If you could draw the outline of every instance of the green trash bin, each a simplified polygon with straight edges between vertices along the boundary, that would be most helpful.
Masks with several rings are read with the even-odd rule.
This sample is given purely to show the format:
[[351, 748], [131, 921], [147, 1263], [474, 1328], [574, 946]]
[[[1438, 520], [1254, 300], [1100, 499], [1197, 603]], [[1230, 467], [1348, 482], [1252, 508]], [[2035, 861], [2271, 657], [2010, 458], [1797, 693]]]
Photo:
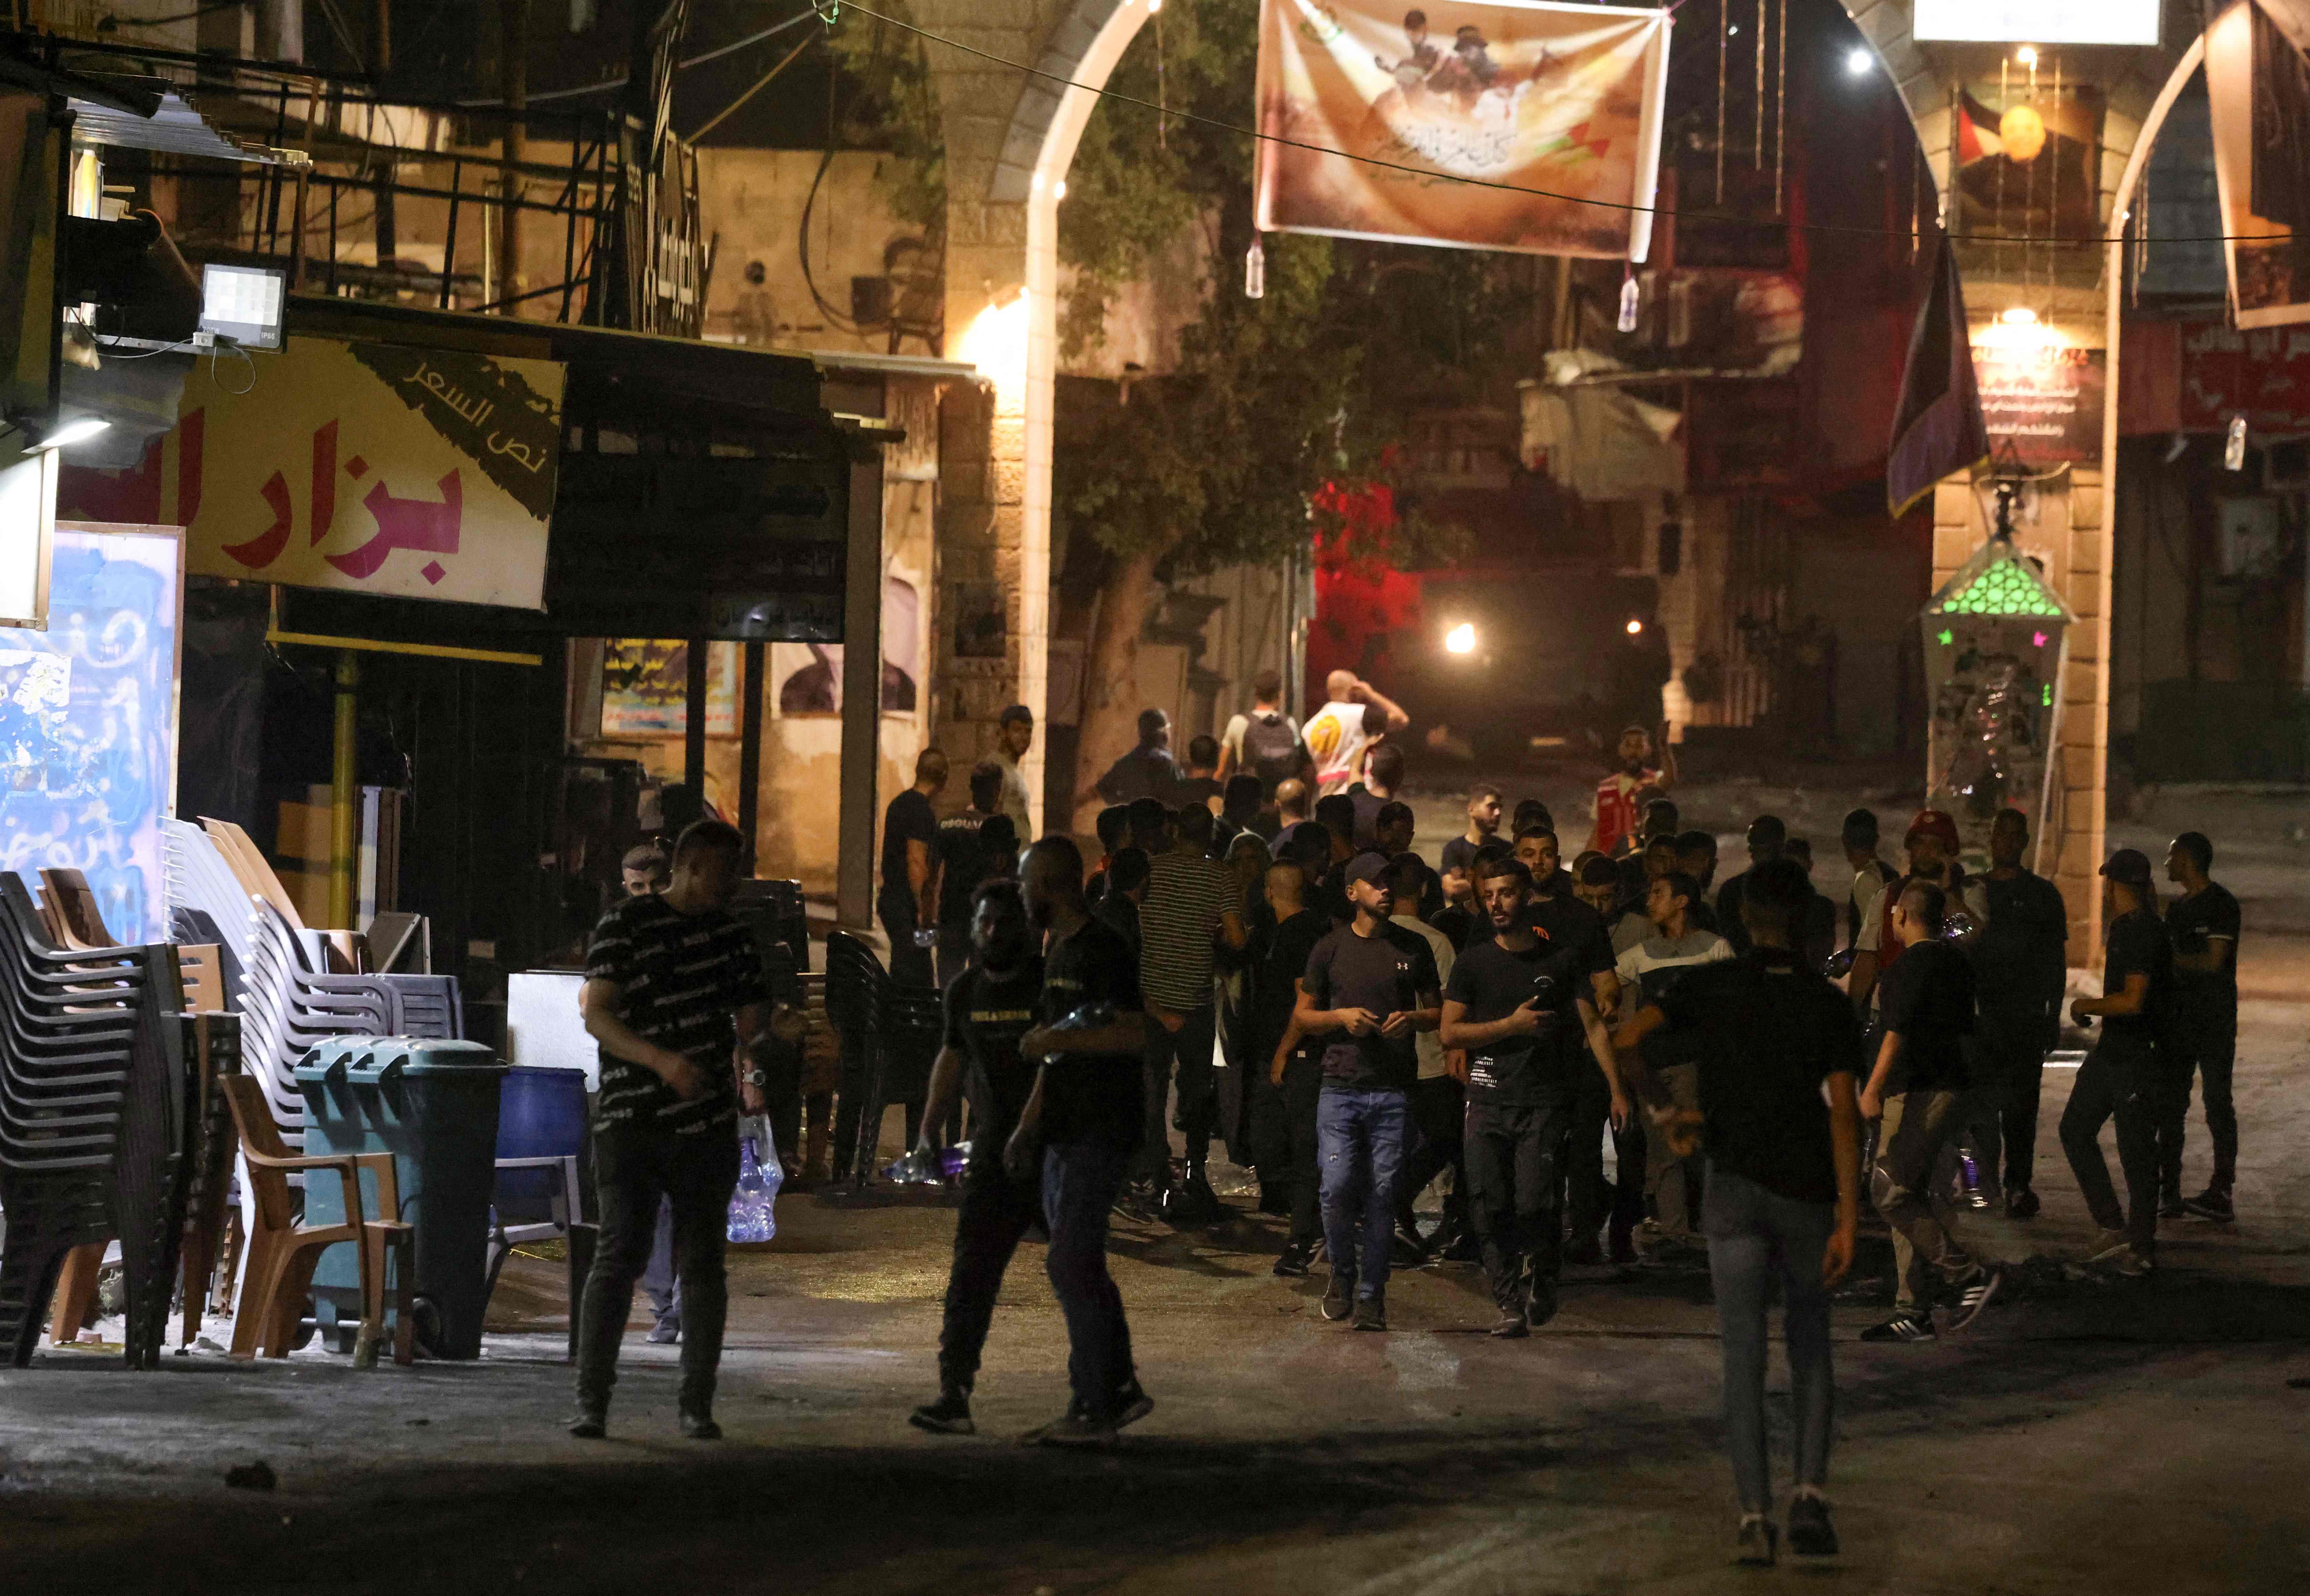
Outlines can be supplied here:
[[[401, 1220], [412, 1227], [415, 1259], [413, 1288], [417, 1340], [436, 1358], [478, 1357], [487, 1293], [487, 1255], [501, 1085], [507, 1067], [482, 1044], [447, 1039], [344, 1037], [314, 1046], [295, 1071], [307, 1111], [306, 1153], [387, 1151], [394, 1156]], [[319, 1331], [347, 1351], [361, 1316], [358, 1258], [348, 1242], [326, 1248], [317, 1266], [313, 1286]], [[325, 1225], [343, 1221], [343, 1187], [337, 1181], [307, 1179], [306, 1222]], [[367, 1211], [375, 1213], [374, 1177], [365, 1171], [360, 1176]]]

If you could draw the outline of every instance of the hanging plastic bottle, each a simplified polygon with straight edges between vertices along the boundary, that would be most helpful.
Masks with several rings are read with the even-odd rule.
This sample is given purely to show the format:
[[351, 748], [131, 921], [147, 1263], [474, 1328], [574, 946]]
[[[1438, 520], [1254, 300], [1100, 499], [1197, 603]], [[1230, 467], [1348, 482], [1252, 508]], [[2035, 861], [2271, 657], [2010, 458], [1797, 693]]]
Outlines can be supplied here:
[[1640, 302], [1640, 287], [1631, 269], [1625, 277], [1619, 302], [1617, 328], [1620, 333], [1631, 333], [1637, 329]]
[[1247, 299], [1257, 300], [1264, 297], [1264, 247], [1261, 236], [1256, 232], [1246, 254], [1245, 265], [1245, 294]]
[[2229, 425], [2224, 454], [2224, 468], [2231, 473], [2243, 470], [2248, 431], [2247, 418], [2243, 412], [2234, 416]]
[[776, 1235], [771, 1206], [784, 1174], [774, 1158], [766, 1163], [757, 1157], [755, 1138], [749, 1136], [740, 1141], [741, 1169], [738, 1184], [731, 1202], [726, 1230], [727, 1239], [733, 1242], [766, 1242]]

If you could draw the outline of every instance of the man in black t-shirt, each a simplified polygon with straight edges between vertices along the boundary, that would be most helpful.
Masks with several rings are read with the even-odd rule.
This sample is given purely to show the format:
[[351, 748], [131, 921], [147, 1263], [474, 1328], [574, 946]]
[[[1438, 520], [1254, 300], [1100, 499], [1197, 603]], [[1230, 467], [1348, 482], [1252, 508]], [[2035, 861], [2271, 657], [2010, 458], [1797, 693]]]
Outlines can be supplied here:
[[1298, 980], [1316, 945], [1333, 929], [1328, 916], [1307, 906], [1305, 873], [1289, 862], [1270, 865], [1264, 882], [1272, 921], [1254, 955], [1245, 1060], [1256, 1073], [1254, 1095], [1254, 1152], [1261, 1184], [1261, 1211], [1290, 1214], [1290, 1236], [1273, 1268], [1279, 1278], [1306, 1277], [1322, 1236], [1316, 1126], [1321, 1073], [1316, 1053], [1302, 1045], [1287, 1055], [1279, 1051], [1297, 1004]]
[[1052, 1445], [1104, 1444], [1153, 1407], [1136, 1381], [1126, 1319], [1105, 1257], [1108, 1217], [1142, 1132], [1143, 1064], [1147, 1027], [1136, 958], [1112, 929], [1091, 919], [1083, 900], [1081, 855], [1071, 838], [1046, 835], [1027, 854], [1021, 880], [1030, 919], [1046, 937], [1039, 1024], [1019, 1039], [1022, 1056], [1040, 1062], [1018, 1124], [1003, 1146], [1004, 1168], [1015, 1179], [1040, 1178], [1043, 1214], [1050, 1235], [1046, 1268], [1068, 1325], [1072, 1401], [1066, 1414], [1031, 1433], [1031, 1439]]
[[[1796, 1453], [1796, 1488], [1787, 1523], [1792, 1548], [1802, 1556], [1834, 1555], [1839, 1545], [1824, 1496], [1834, 1406], [1828, 1293], [1851, 1268], [1858, 1223], [1861, 1125], [1854, 1083], [1862, 1047], [1858, 1024], [1846, 1000], [1793, 950], [1811, 888], [1795, 865], [1783, 859], [1751, 873], [1741, 905], [1752, 951], [1741, 958], [1697, 966], [1631, 1019], [1616, 1040], [1659, 1133], [1674, 1138], [1682, 1155], [1705, 1138], [1706, 1169], [1704, 1221], [1722, 1336], [1725, 1430], [1742, 1518], [1735, 1547], [1742, 1562], [1771, 1562], [1776, 1544], [1765, 1412], [1767, 1302], [1774, 1275], [1780, 1277]], [[1628, 1046], [1663, 1028], [1695, 1037], [1698, 1072], [1698, 1110], [1680, 1110]]]
[[1385, 1288], [1390, 1268], [1396, 1190], [1412, 1132], [1408, 1093], [1417, 1076], [1416, 1031], [1436, 1028], [1439, 1018], [1438, 972], [1428, 941], [1390, 923], [1394, 900], [1387, 881], [1388, 862], [1375, 853], [1350, 859], [1343, 873], [1355, 919], [1321, 939], [1308, 956], [1291, 1022], [1276, 1053], [1278, 1065], [1305, 1039], [1319, 1043], [1322, 1081], [1316, 1119], [1322, 1172], [1319, 1198], [1333, 1279], [1321, 1305], [1324, 1318], [1336, 1322], [1353, 1314], [1356, 1330], [1385, 1331]]
[[932, 948], [917, 939], [922, 932], [935, 940], [938, 820], [932, 802], [948, 781], [948, 764], [942, 752], [934, 748], [924, 750], [916, 759], [915, 785], [893, 798], [884, 815], [881, 856], [881, 884], [876, 909], [890, 945], [890, 967], [893, 978], [925, 986], [936, 984]]
[[[2183, 894], [2166, 911], [2165, 923], [2173, 951], [2174, 1009], [2164, 1043], [2171, 1055], [2162, 1071], [2167, 1091], [2160, 1121], [2162, 1210], [2175, 1201], [2190, 1215], [2223, 1223], [2231, 1222], [2238, 1134], [2232, 1093], [2237, 1008], [2236, 962], [2241, 926], [2241, 907], [2232, 893], [2209, 878], [2213, 846], [2203, 834], [2193, 831], [2175, 837], [2166, 860], [2167, 873]], [[2196, 1197], [2180, 1200], [2182, 1141], [2193, 1072], [2203, 1081], [2205, 1119], [2212, 1149], [2212, 1170], [2207, 1188]]]
[[[2107, 1263], [2122, 1274], [2139, 1277], [2154, 1267], [2158, 1193], [2157, 1113], [2162, 1088], [2158, 1077], [2158, 1030], [2169, 999], [2170, 949], [2157, 913], [2149, 862], [2139, 850], [2119, 849], [2105, 865], [2107, 935], [2103, 997], [2073, 1001], [2071, 1018], [2080, 1026], [2102, 1019], [2102, 1036], [2077, 1072], [2059, 1128], [2062, 1147], [2099, 1233], [2089, 1250], [2086, 1262]], [[2101, 1127], [2113, 1118], [2128, 1200], [2121, 1208], [2098, 1141]]]
[[1441, 851], [1439, 869], [1447, 905], [1474, 911], [1476, 851], [1496, 837], [1502, 819], [1502, 793], [1498, 784], [1487, 781], [1472, 785], [1466, 802], [1466, 828], [1463, 834], [1447, 841]]
[[1947, 911], [1947, 896], [1934, 884], [1914, 880], [1903, 887], [1890, 914], [1890, 932], [1904, 950], [1879, 984], [1881, 1041], [1858, 1105], [1864, 1120], [1882, 1120], [1877, 1154], [1871, 1173], [1872, 1200], [1893, 1231], [1897, 1287], [1894, 1317], [1863, 1332], [1863, 1340], [1912, 1342], [1934, 1340], [1931, 1270], [1953, 1295], [1950, 1328], [1968, 1327], [2002, 1285], [2002, 1274], [1973, 1259], [1950, 1234], [1944, 1216], [1933, 1210], [1932, 1182], [1939, 1154], [1958, 1126], [1968, 1080], [1964, 1048], [1974, 1022], [1976, 985], [1966, 954], [1940, 939]]
[[940, 1396], [909, 1415], [915, 1427], [937, 1433], [974, 1434], [968, 1402], [1002, 1279], [1020, 1240], [1041, 1212], [1040, 1172], [1013, 1178], [1003, 1167], [1002, 1149], [1016, 1124], [1038, 1068], [1020, 1054], [1019, 1039], [1036, 1025], [1044, 977], [1022, 895], [1011, 882], [989, 882], [974, 890], [969, 924], [973, 959], [944, 992], [944, 1041], [930, 1075], [917, 1159], [935, 1158], [938, 1151], [934, 1127], [943, 1121], [966, 1087], [974, 1110], [972, 1149], [964, 1170], [939, 1352]]
[[1786, 844], [1786, 823], [1772, 813], [1756, 816], [1746, 830], [1745, 842], [1751, 867], [1728, 880], [1718, 889], [1715, 906], [1716, 924], [1736, 955], [1747, 950], [1746, 932], [1741, 922], [1740, 905], [1752, 871], [1782, 856]]
[[1510, 858], [1482, 866], [1476, 886], [1496, 934], [1459, 956], [1443, 996], [1440, 1035], [1445, 1046], [1468, 1053], [1463, 1149], [1470, 1218], [1500, 1314], [1492, 1334], [1517, 1338], [1554, 1315], [1554, 1283], [1560, 1268], [1562, 1173], [1580, 1078], [1588, 1071], [1583, 1041], [1607, 1084], [1614, 1119], [1625, 1118], [1628, 1106], [1619, 1092], [1611, 1048], [1587, 993], [1588, 976], [1580, 948], [1558, 944], [1534, 931], [1529, 920], [1530, 872]]
[[663, 1198], [671, 1207], [673, 1254], [683, 1314], [679, 1419], [682, 1435], [698, 1439], [719, 1438], [711, 1411], [726, 1308], [725, 1262], [727, 1210], [740, 1173], [734, 1112], [762, 1112], [761, 1080], [746, 1058], [769, 1002], [760, 956], [746, 928], [726, 912], [737, 881], [742, 840], [734, 827], [703, 820], [684, 829], [674, 848], [672, 880], [664, 893], [624, 898], [606, 914], [592, 937], [579, 1004], [583, 1023], [602, 1051], [592, 1147], [601, 1226], [580, 1310], [575, 1436], [602, 1437], [634, 1287], [648, 1260]]
[[951, 986], [971, 956], [973, 942], [972, 915], [977, 889], [987, 873], [986, 852], [980, 836], [982, 827], [998, 812], [1002, 795], [1003, 768], [990, 759], [974, 766], [969, 775], [970, 807], [939, 821], [935, 841], [938, 896], [936, 973], [942, 992]]
[[1991, 868], [1980, 880], [1987, 913], [1972, 951], [1978, 1001], [1970, 1119], [1982, 1158], [1994, 1169], [2002, 1141], [2003, 1203], [2008, 1218], [2026, 1220], [2039, 1212], [2039, 1200], [2032, 1188], [2045, 1055], [2056, 1039], [2067, 978], [2068, 911], [2058, 888], [2024, 865], [2029, 838], [2027, 816], [2008, 807], [1995, 815], [1989, 837]]

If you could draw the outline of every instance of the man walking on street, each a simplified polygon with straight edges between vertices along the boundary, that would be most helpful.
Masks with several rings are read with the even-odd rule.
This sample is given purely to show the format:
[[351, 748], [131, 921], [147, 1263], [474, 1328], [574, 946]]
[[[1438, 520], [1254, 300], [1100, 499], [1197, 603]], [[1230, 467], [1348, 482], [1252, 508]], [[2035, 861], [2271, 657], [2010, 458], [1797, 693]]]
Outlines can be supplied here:
[[1930, 1270], [1956, 1297], [1950, 1318], [1952, 1331], [1966, 1329], [1995, 1295], [2002, 1276], [1970, 1256], [1950, 1234], [1945, 1216], [1933, 1210], [1932, 1180], [1939, 1155], [1959, 1124], [1967, 1081], [1962, 1039], [1973, 1028], [1976, 985], [1967, 955], [1941, 940], [1947, 896], [1925, 880], [1906, 884], [1890, 910], [1890, 932], [1905, 950], [1879, 986], [1882, 1039], [1858, 1104], [1864, 1121], [1881, 1121], [1877, 1156], [1871, 1173], [1872, 1201], [1893, 1231], [1897, 1286], [1894, 1317], [1863, 1332], [1863, 1340], [1915, 1342], [1935, 1339]]
[[1973, 957], [1978, 1003], [1970, 1122], [1984, 1166], [1994, 1170], [2002, 1142], [2003, 1209], [2009, 1219], [2028, 1219], [2038, 1213], [2041, 1202], [2034, 1190], [2034, 1161], [2045, 1057], [2057, 1037], [2067, 976], [2067, 907], [2057, 888], [2022, 863], [2030, 840], [2027, 819], [2019, 810], [2007, 808], [1993, 818], [1989, 840], [1992, 866], [1983, 881], [1988, 912]]
[[[2119, 849], [2105, 865], [2107, 926], [2103, 997], [2072, 1002], [2071, 1018], [2080, 1026], [2103, 1019], [2101, 1037], [2078, 1071], [2059, 1127], [2063, 1150], [2099, 1233], [2089, 1248], [2086, 1262], [2108, 1263], [2122, 1274], [2140, 1277], [2154, 1268], [2158, 1177], [2156, 1122], [2163, 1087], [2158, 1076], [2158, 1032], [2170, 998], [2171, 960], [2166, 932], [2158, 917], [2149, 861], [2136, 849]], [[2098, 1141], [2101, 1127], [2113, 1118], [2127, 1197], [2120, 1207]]]
[[[1416, 1036], [1419, 1066], [1410, 1101], [1418, 1138], [1408, 1158], [1397, 1195], [1398, 1234], [1402, 1253], [1399, 1261], [1411, 1267], [1449, 1248], [1465, 1227], [1465, 1179], [1462, 1160], [1465, 1060], [1446, 1049], [1438, 1031]], [[1392, 856], [1387, 878], [1394, 906], [1390, 924], [1425, 940], [1436, 962], [1441, 985], [1448, 987], [1457, 952], [1448, 937], [1421, 920], [1415, 911], [1431, 874], [1418, 855], [1406, 852]], [[1452, 1192], [1446, 1197], [1442, 1221], [1433, 1237], [1421, 1238], [1415, 1222], [1414, 1201], [1446, 1168], [1455, 1172]]]
[[1320, 1042], [1322, 1084], [1317, 1122], [1322, 1175], [1320, 1200], [1333, 1276], [1321, 1308], [1327, 1321], [1353, 1317], [1357, 1331], [1385, 1331], [1385, 1288], [1390, 1270], [1396, 1190], [1412, 1132], [1407, 1094], [1417, 1078], [1416, 1034], [1439, 1023], [1439, 979], [1427, 942], [1392, 925], [1393, 898], [1386, 882], [1387, 861], [1372, 853], [1350, 860], [1345, 876], [1354, 919], [1317, 942], [1301, 980], [1295, 1012], [1277, 1054], [1278, 1067], [1304, 1037]]
[[1108, 804], [1131, 803], [1148, 798], [1166, 806], [1175, 802], [1179, 773], [1169, 747], [1171, 733], [1168, 715], [1159, 707], [1148, 707], [1140, 713], [1137, 723], [1138, 742], [1134, 748], [1118, 758], [1088, 791], [1078, 796], [1078, 808], [1098, 798]]
[[669, 1200], [683, 1320], [678, 1408], [681, 1433], [695, 1440], [719, 1438], [712, 1410], [726, 1309], [725, 1255], [728, 1209], [740, 1171], [734, 1125], [737, 1106], [760, 1114], [765, 1100], [748, 1058], [769, 999], [751, 932], [726, 911], [735, 889], [743, 842], [735, 827], [706, 820], [690, 826], [676, 842], [671, 882], [663, 893], [625, 898], [606, 914], [592, 938], [579, 1005], [585, 1026], [601, 1049], [593, 1141], [601, 1228], [581, 1306], [574, 1436], [602, 1437], [634, 1286], [648, 1258], [662, 1198]]
[[1742, 899], [1750, 953], [1695, 969], [1622, 1029], [1637, 1042], [1661, 1029], [1695, 1034], [1698, 1074], [1698, 1109], [1679, 1109], [1641, 1063], [1634, 1072], [1658, 1133], [1674, 1135], [1689, 1153], [1705, 1132], [1707, 1164], [1705, 1226], [1722, 1337], [1725, 1428], [1741, 1517], [1734, 1549], [1741, 1563], [1771, 1565], [1777, 1554], [1766, 1418], [1767, 1311], [1775, 1274], [1779, 1276], [1790, 1375], [1796, 1487], [1786, 1521], [1791, 1548], [1801, 1556], [1835, 1556], [1840, 1543], [1824, 1496], [1834, 1410], [1828, 1294], [1851, 1268], [1857, 1233], [1861, 1127], [1855, 1089], [1861, 1040], [1852, 1009], [1822, 976], [1804, 967], [1793, 947], [1811, 888], [1794, 865], [1784, 860], [1757, 872]]
[[[1701, 897], [1698, 882], [1679, 871], [1653, 880], [1648, 888], [1646, 909], [1653, 933], [1620, 956], [1616, 968], [1620, 986], [1635, 994], [1620, 1011], [1631, 1020], [1644, 1007], [1663, 1008], [1670, 992], [1693, 969], [1734, 957], [1722, 934], [1693, 925], [1690, 910]], [[1688, 1173], [1691, 1157], [1669, 1137], [1646, 1133], [1641, 1180], [1654, 1217], [1646, 1229], [1660, 1262], [1700, 1245], [1692, 1222]], [[1698, 1106], [1700, 1037], [1683, 1032], [1641, 1037], [1626, 1022], [1614, 1039], [1618, 1049], [1641, 1048], [1646, 1071], [1680, 1110], [1695, 1110]], [[1625, 1163], [1620, 1176], [1624, 1187], [1638, 1177]], [[1582, 1230], [1580, 1238], [1593, 1240], [1593, 1227]]]
[[1495, 935], [1470, 948], [1456, 964], [1441, 1008], [1441, 1037], [1446, 1046], [1467, 1052], [1467, 1103], [1463, 1156], [1469, 1179], [1469, 1212], [1499, 1315], [1491, 1334], [1519, 1338], [1556, 1313], [1554, 1286], [1561, 1264], [1563, 1167], [1585, 1045], [1608, 1087], [1612, 1120], [1625, 1120], [1628, 1106], [1619, 1086], [1611, 1047], [1589, 997], [1587, 973], [1579, 949], [1552, 943], [1533, 930], [1529, 912], [1530, 872], [1518, 861], [1505, 858], [1483, 865], [1477, 886]]
[[[2161, 1213], [2173, 1202], [2194, 1218], [2232, 1223], [2238, 1132], [2232, 1093], [2237, 1011], [2236, 959], [2241, 925], [2240, 904], [2229, 891], [2209, 878], [2213, 846], [2204, 834], [2192, 831], [2175, 837], [2166, 860], [2167, 877], [2179, 887], [2182, 895], [2166, 910], [2165, 921], [2173, 952], [2175, 1009], [2163, 1044], [2173, 1054], [2163, 1070], [2168, 1093], [2160, 1119]], [[2202, 1082], [2204, 1115], [2213, 1152], [2209, 1185], [2196, 1197], [2180, 1200], [2183, 1134], [2193, 1074]]]
[[1221, 736], [1217, 776], [1223, 783], [1238, 774], [1248, 774], [1257, 778], [1264, 799], [1272, 800], [1281, 782], [1305, 779], [1311, 768], [1298, 724], [1281, 709], [1283, 689], [1281, 673], [1266, 668], [1254, 680], [1254, 708], [1231, 717]]
[[916, 757], [915, 785], [894, 797], [885, 811], [881, 859], [882, 883], [876, 907], [890, 944], [890, 969], [894, 979], [923, 986], [935, 986], [936, 978], [931, 942], [935, 941], [938, 903], [936, 894], [938, 820], [932, 802], [946, 785], [950, 769], [944, 754], [932, 747]]
[[1745, 933], [1740, 916], [1740, 901], [1751, 872], [1782, 856], [1786, 844], [1786, 824], [1777, 816], [1767, 814], [1757, 816], [1746, 829], [1745, 840], [1750, 868], [1726, 880], [1718, 889], [1715, 906], [1717, 927], [1736, 955], [1746, 950]]
[[[1145, 1057], [1145, 1123], [1138, 1175], [1160, 1211], [1182, 1223], [1211, 1223], [1224, 1212], [1206, 1177], [1205, 1166], [1218, 1116], [1212, 1062], [1217, 1020], [1213, 977], [1215, 940], [1239, 952], [1246, 945], [1241, 889], [1232, 872], [1208, 854], [1214, 819], [1207, 808], [1190, 802], [1177, 814], [1173, 846], [1151, 858], [1148, 889], [1140, 911], [1141, 945], [1140, 981], [1149, 1018]], [[1185, 1138], [1184, 1178], [1174, 1199], [1166, 1114], [1175, 1068], [1178, 1089], [1177, 1122]]]
[[1333, 929], [1329, 916], [1305, 906], [1307, 888], [1305, 873], [1290, 861], [1270, 865], [1264, 880], [1267, 902], [1273, 923], [1255, 968], [1249, 1061], [1269, 1060], [1264, 1076], [1266, 1089], [1255, 1097], [1255, 1156], [1262, 1186], [1261, 1210], [1290, 1215], [1290, 1236], [1272, 1271], [1279, 1278], [1306, 1277], [1322, 1238], [1316, 1123], [1321, 1072], [1312, 1050], [1303, 1045], [1283, 1052], [1302, 976], [1316, 945]]
[[1040, 1177], [1043, 1217], [1049, 1234], [1046, 1269], [1067, 1324], [1072, 1400], [1064, 1415], [1030, 1433], [1029, 1439], [1050, 1445], [1103, 1445], [1153, 1408], [1136, 1380], [1125, 1313], [1105, 1260], [1109, 1214], [1142, 1131], [1142, 1078], [1147, 1022], [1134, 960], [1113, 931], [1091, 920], [1082, 898], [1081, 855], [1071, 838], [1050, 835], [1028, 851], [1021, 885], [1032, 924], [1046, 935], [1040, 1023], [1018, 1041], [1022, 1056], [1040, 1062], [1018, 1124], [1004, 1145], [1004, 1168], [1014, 1181]]
[[1879, 895], [1876, 913], [1863, 919], [1858, 934], [1847, 991], [1858, 1012], [1869, 1013], [1879, 978], [1904, 954], [1903, 945], [1889, 935], [1891, 913], [1902, 888], [1919, 880], [1942, 889], [1948, 915], [1962, 912], [1977, 925], [1987, 917], [1987, 899], [1984, 883], [1965, 874], [1958, 858], [1960, 841], [1954, 820], [1944, 811], [1925, 809], [1914, 818], [1905, 839], [1910, 871]]

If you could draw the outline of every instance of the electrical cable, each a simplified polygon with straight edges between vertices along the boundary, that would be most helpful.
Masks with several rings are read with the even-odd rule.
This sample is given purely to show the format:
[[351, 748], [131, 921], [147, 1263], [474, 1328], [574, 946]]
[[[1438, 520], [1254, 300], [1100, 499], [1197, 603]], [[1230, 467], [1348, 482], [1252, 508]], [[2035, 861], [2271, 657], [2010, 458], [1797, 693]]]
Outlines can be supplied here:
[[[1407, 165], [1264, 132], [1074, 80], [1059, 74], [1004, 57], [845, 0], [848, 9], [934, 42], [1003, 67], [1091, 94], [1259, 142], [1269, 143], [1418, 177], [1620, 212], [1721, 226], [1795, 229], [1812, 233], [1874, 237], [1897, 236], [1901, 230], [1846, 224], [1761, 220], [1596, 199]], [[1951, 241], [2082, 246], [2128, 242], [2126, 235], [2052, 235], [2044, 237], [1944, 232]], [[2140, 239], [2141, 243], [2285, 242], [2291, 234], [2218, 235]]]
[[[732, 42], [675, 62], [675, 70], [686, 70], [728, 55], [767, 39], [817, 17], [816, 10], [806, 8], [803, 13]], [[630, 76], [578, 87], [529, 93], [525, 98], [528, 104], [622, 90], [631, 82]], [[503, 98], [459, 100], [460, 107], [480, 108], [504, 106]]]

